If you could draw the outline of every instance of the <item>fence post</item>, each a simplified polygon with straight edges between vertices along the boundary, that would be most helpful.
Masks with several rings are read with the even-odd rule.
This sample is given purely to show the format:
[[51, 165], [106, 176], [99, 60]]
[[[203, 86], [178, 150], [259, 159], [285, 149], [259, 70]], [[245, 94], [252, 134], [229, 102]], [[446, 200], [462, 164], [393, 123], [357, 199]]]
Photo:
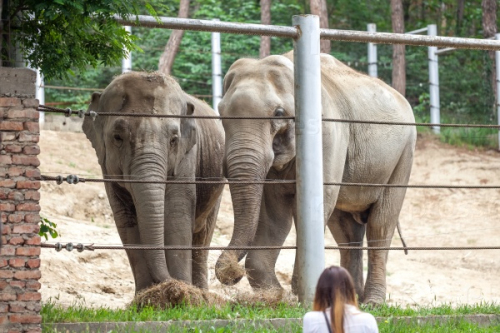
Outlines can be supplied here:
[[[376, 44], [372, 43], [368, 43], [368, 72], [369, 76], [374, 77], [378, 77], [377, 58], [377, 48]], [[367, 31], [370, 32], [376, 32], [376, 25], [377, 24], [371, 23], [367, 25]]]
[[[40, 105], [44, 105], [45, 104], [45, 100], [44, 83], [43, 77], [40, 71], [40, 69], [37, 69], [36, 72], [37, 77], [36, 78], [36, 91], [35, 98], [39, 100], [38, 101]], [[44, 116], [44, 112], [40, 112], [39, 123], [41, 128], [43, 126], [45, 117]]]
[[[221, 58], [220, 32], [212, 32], [211, 36], [212, 58], [212, 92], [213, 108], [218, 115], [218, 105], [222, 97], [222, 81]], [[213, 19], [213, 21], [219, 21], [219, 19]]]
[[[122, 60], [122, 73], [124, 73], [132, 70], [132, 56], [131, 52], [127, 52], [127, 54]], [[131, 27], [132, 26], [124, 26], [124, 29], [129, 33], [131, 33], [132, 32]]]
[[[431, 123], [440, 124], [440, 108], [439, 85], [438, 62], [437, 47], [432, 46], [428, 48], [429, 67], [430, 101], [430, 119]], [[437, 28], [435, 24], [428, 25], [428, 36], [437, 36]], [[440, 133], [440, 126], [435, 126], [431, 128], [436, 134]]]
[[0, 116], [0, 173], [0, 219], [3, 223], [2, 234], [2, 247], [0, 251], [0, 332], [41, 332], [41, 299], [39, 278], [41, 278], [40, 265], [40, 248], [41, 240], [39, 235], [40, 211], [39, 199], [40, 176], [38, 155], [40, 151], [38, 144], [39, 136], [39, 123], [38, 102], [35, 98], [36, 71], [24, 68], [8, 68], [2, 67], [0, 71]]
[[297, 250], [299, 300], [304, 306], [309, 306], [313, 298], [317, 281], [324, 268], [324, 241], [323, 184], [322, 119], [320, 52], [320, 34], [319, 17], [312, 15], [298, 15], [293, 17], [293, 25], [298, 28], [299, 36], [294, 42], [294, 65], [296, 125], [295, 129], [296, 141], [296, 168], [297, 172], [296, 181], [297, 219], [296, 223], [297, 233]]

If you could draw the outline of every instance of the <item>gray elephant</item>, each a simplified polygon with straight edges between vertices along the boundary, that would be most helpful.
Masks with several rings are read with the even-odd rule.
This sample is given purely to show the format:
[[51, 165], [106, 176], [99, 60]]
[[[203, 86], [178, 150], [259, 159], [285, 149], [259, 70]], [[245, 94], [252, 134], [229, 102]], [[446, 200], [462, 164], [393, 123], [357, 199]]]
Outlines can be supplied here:
[[[139, 181], [158, 181], [158, 183], [140, 183], [120, 182], [104, 183], [117, 228], [123, 244], [140, 244], [151, 246], [175, 245], [180, 246], [209, 246], [213, 234], [223, 186], [219, 184], [165, 184], [166, 179], [192, 181], [196, 178], [214, 178], [223, 179], [224, 132], [219, 120], [209, 119], [142, 117], [126, 116], [136, 113], [147, 113], [153, 115], [190, 115], [215, 116], [215, 112], [205, 103], [185, 93], [173, 78], [157, 73], [129, 72], [116, 77], [106, 88], [102, 94], [94, 93], [88, 110], [100, 112], [119, 112], [124, 116], [98, 116], [94, 121], [87, 116], [83, 124], [83, 130], [95, 149], [104, 177], [108, 178]], [[201, 288], [208, 288], [207, 273], [207, 251], [126, 250], [135, 281], [136, 292], [172, 278], [191, 283]]]
[[[241, 120], [227, 119], [223, 120], [226, 137], [225, 168], [228, 179], [295, 179], [295, 122], [281, 117], [295, 115], [294, 94], [293, 54], [290, 52], [282, 56], [270, 56], [263, 59], [240, 59], [231, 66], [224, 79], [224, 96], [219, 106], [221, 116], [240, 116], [273, 117], [269, 120]], [[323, 122], [323, 148], [324, 182], [407, 184], [410, 176], [417, 131], [413, 127], [331, 122]], [[389, 188], [324, 186], [324, 220], [338, 244], [361, 246], [365, 233], [370, 246], [389, 246], [396, 228], [406, 188]], [[380, 80], [358, 73], [329, 55], [321, 54], [322, 89], [322, 114], [324, 118], [339, 118], [343, 119], [414, 122], [412, 109], [404, 97]], [[245, 185], [231, 183], [230, 188], [234, 209], [235, 225], [229, 246], [281, 246], [284, 242], [296, 217], [295, 184]], [[229, 250], [222, 253], [216, 265], [216, 275], [221, 282], [229, 285], [238, 282], [245, 272], [237, 263], [246, 255], [245, 268], [250, 284], [255, 288], [281, 288], [274, 272], [279, 250], [259, 251], [239, 251]], [[389, 251], [374, 250], [368, 251], [368, 277], [364, 286], [362, 250], [342, 250], [340, 263], [352, 274], [360, 301], [379, 304], [385, 300], [386, 288], [386, 263]], [[296, 291], [297, 273], [296, 264], [291, 287]]]

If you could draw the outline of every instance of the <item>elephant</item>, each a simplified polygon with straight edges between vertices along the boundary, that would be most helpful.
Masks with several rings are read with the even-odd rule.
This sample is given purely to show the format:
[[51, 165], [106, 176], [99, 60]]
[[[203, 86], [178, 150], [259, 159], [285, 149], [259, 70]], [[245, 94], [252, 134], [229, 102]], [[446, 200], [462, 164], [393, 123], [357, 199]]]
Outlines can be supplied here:
[[[198, 178], [223, 179], [224, 132], [219, 119], [198, 119], [186, 117], [158, 117], [154, 115], [203, 116], [218, 116], [206, 103], [186, 94], [173, 78], [156, 72], [127, 72], [113, 79], [102, 93], [93, 93], [88, 111], [119, 113], [112, 116], [98, 115], [93, 121], [89, 116], [83, 121], [83, 130], [95, 150], [104, 177], [120, 180], [104, 184], [119, 235], [123, 244], [134, 244], [148, 246], [208, 246], [212, 239], [224, 184], [191, 183]], [[136, 293], [160, 282], [176, 279], [204, 289], [208, 288], [207, 251], [193, 250], [127, 250], [126, 253], [134, 276]], [[168, 184], [167, 180], [190, 181], [190, 184]], [[133, 117], [133, 113], [147, 113], [153, 117]]]
[[[224, 166], [227, 179], [264, 180], [294, 180], [296, 176], [295, 124], [293, 120], [281, 118], [295, 116], [293, 51], [282, 55], [274, 55], [261, 59], [240, 59], [232, 64], [224, 78], [222, 99], [219, 105], [220, 116], [270, 117], [270, 119], [223, 119], [226, 140]], [[409, 180], [416, 140], [416, 129], [411, 126], [394, 126], [359, 123], [322, 122], [324, 182], [406, 184]], [[361, 246], [365, 235], [370, 246], [389, 246], [396, 227], [399, 231], [399, 216], [407, 188], [381, 187], [324, 186], [324, 222], [339, 245]], [[403, 96], [380, 80], [357, 72], [330, 55], [320, 54], [322, 118], [337, 118], [345, 120], [365, 120], [415, 122], [412, 108]], [[229, 246], [282, 246], [296, 218], [295, 184], [244, 184], [240, 183], [229, 184], [234, 211], [234, 227]], [[216, 276], [223, 284], [234, 285], [246, 274], [253, 289], [282, 289], [274, 270], [280, 250], [250, 251], [228, 249], [220, 255], [216, 264]], [[351, 272], [360, 301], [375, 304], [384, 303], [386, 291], [386, 266], [388, 250], [368, 250], [368, 272], [365, 285], [363, 275], [363, 252], [359, 250], [340, 250], [341, 265]], [[296, 257], [292, 281], [292, 290], [297, 294], [298, 273]], [[246, 255], [245, 268], [237, 265]]]

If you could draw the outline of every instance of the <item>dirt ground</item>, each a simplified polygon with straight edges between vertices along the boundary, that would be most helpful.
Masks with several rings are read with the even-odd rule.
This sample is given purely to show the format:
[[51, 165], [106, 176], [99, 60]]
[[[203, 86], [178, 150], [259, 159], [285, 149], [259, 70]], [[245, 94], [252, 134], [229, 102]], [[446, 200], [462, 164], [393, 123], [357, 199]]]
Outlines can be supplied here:
[[[500, 270], [500, 250], [460, 251], [412, 251], [407, 255], [394, 251], [389, 254], [387, 280], [387, 301], [391, 304], [409, 304], [432, 305], [444, 303], [458, 304], [484, 302], [500, 302], [499, 274]], [[408, 189], [401, 215], [403, 235], [409, 246], [487, 246], [500, 245], [500, 229], [498, 225], [500, 191], [495, 189]], [[133, 278], [124, 250], [72, 252], [42, 249], [42, 301], [52, 299], [65, 306], [83, 301], [88, 306], [124, 307], [132, 300], [134, 292]], [[102, 183], [90, 183], [74, 185], [43, 182], [41, 190], [42, 215], [56, 223], [61, 238], [49, 239], [49, 243], [64, 242], [121, 245]], [[428, 137], [419, 137], [410, 184], [500, 185], [500, 154], [495, 151], [475, 151], [448, 146]], [[44, 130], [41, 134], [40, 169], [44, 175], [61, 175], [76, 174], [82, 177], [101, 178], [101, 172], [93, 149], [83, 133]], [[231, 236], [233, 218], [229, 190], [226, 188], [212, 245], [227, 245]], [[211, 251], [209, 259], [210, 290], [227, 295], [240, 291], [251, 291], [245, 278], [234, 287], [221, 286], [214, 274], [214, 265], [221, 251]], [[277, 274], [284, 287], [289, 290], [295, 251], [283, 250], [276, 267]], [[338, 250], [327, 250], [326, 265], [339, 264]], [[293, 231], [286, 241], [287, 245], [295, 245], [295, 235]], [[332, 236], [327, 232], [326, 245], [335, 245]], [[401, 246], [396, 236], [392, 246]]]

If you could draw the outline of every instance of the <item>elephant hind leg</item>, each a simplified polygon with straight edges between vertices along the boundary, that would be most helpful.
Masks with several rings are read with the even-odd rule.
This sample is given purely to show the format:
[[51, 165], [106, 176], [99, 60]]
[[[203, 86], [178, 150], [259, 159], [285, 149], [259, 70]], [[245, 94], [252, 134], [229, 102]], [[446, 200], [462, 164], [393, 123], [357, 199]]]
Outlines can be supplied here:
[[[335, 209], [327, 224], [335, 240], [339, 246], [362, 246], [365, 233], [365, 224], [357, 222], [355, 216], [349, 212], [345, 212]], [[363, 250], [340, 250], [341, 260], [341, 266], [347, 269], [351, 275], [353, 279], [355, 287], [359, 300], [363, 301], [364, 295], [363, 260]]]
[[[208, 260], [209, 250], [192, 250], [192, 283], [197, 287], [203, 289], [208, 289]], [[193, 234], [193, 246], [209, 246], [211, 242], [216, 224], [217, 217], [222, 196], [220, 196], [206, 219], [205, 224], [201, 231]]]

